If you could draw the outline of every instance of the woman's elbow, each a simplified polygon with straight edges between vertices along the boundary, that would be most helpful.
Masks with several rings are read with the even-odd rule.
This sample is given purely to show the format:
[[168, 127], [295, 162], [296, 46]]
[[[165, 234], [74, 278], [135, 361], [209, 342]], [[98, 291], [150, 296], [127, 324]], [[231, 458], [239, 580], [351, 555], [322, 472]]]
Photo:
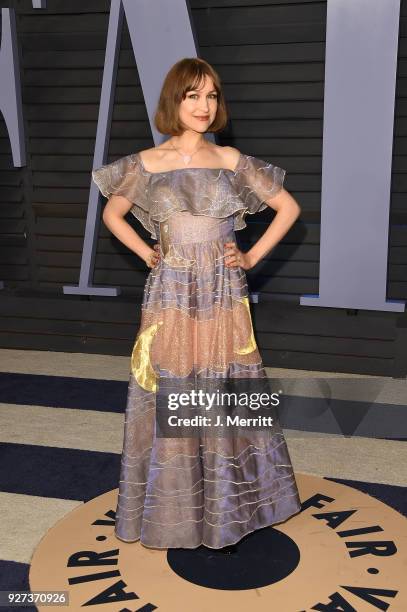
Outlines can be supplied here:
[[296, 200], [295, 204], [296, 214], [296, 218], [297, 218], [301, 215], [302, 209], [298, 202]]
[[102, 220], [105, 226], [108, 227], [108, 223], [109, 211], [107, 210], [107, 206], [105, 206], [105, 207], [102, 214]]
[[105, 206], [102, 215], [102, 219], [105, 226], [109, 229], [111, 229], [112, 223], [117, 215], [117, 211], [116, 213], [109, 204], [109, 200]]

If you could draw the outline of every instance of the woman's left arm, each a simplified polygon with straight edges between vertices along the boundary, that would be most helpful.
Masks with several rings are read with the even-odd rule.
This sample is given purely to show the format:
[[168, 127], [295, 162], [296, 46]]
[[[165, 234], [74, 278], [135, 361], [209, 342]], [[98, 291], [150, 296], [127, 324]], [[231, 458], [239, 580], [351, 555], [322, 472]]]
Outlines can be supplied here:
[[278, 194], [266, 203], [277, 212], [273, 220], [269, 225], [267, 229], [257, 242], [253, 245], [249, 251], [245, 253], [252, 268], [267, 255], [281, 240], [287, 233], [301, 213], [301, 208], [298, 203], [290, 193], [282, 187]]
[[281, 188], [279, 192], [268, 201], [266, 201], [267, 205], [277, 211], [277, 213], [265, 232], [255, 244], [246, 253], [239, 251], [234, 243], [226, 243], [227, 248], [225, 254], [227, 258], [226, 263], [227, 267], [239, 266], [246, 270], [251, 269], [265, 257], [281, 240], [287, 233], [301, 213], [301, 207], [295, 199], [287, 190]]

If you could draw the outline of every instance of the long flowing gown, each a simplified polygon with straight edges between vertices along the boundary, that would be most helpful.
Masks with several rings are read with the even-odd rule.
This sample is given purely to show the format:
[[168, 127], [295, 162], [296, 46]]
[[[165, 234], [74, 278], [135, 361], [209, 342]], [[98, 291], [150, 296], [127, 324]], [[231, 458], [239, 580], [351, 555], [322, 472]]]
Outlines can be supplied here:
[[200, 383], [209, 380], [221, 383], [228, 379], [267, 377], [253, 331], [245, 269], [225, 266], [224, 243], [236, 240], [235, 231], [246, 227], [244, 216], [267, 208], [266, 202], [281, 190], [286, 171], [276, 165], [240, 152], [236, 169], [188, 167], [155, 173], [147, 171], [138, 152], [93, 170], [92, 177], [104, 196], [122, 195], [132, 203], [131, 212], [160, 244], [160, 263], [148, 273], [143, 295], [141, 319], [131, 358], [115, 530], [116, 537], [127, 542], [139, 541], [145, 546], [153, 548], [196, 548], [202, 544], [211, 548], [220, 548], [235, 543], [248, 533], [285, 520], [300, 511], [300, 499], [285, 439], [278, 421], [266, 429], [225, 436], [158, 436], [156, 428], [160, 383], [171, 381]]

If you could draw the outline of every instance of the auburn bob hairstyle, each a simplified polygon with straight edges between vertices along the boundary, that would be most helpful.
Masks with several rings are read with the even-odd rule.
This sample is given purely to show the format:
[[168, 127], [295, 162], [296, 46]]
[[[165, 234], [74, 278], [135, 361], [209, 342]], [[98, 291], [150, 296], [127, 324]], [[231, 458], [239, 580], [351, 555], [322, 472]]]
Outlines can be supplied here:
[[226, 105], [219, 76], [212, 66], [204, 60], [199, 58], [184, 58], [173, 65], [167, 74], [162, 87], [157, 108], [154, 117], [154, 124], [160, 133], [172, 135], [180, 135], [185, 130], [179, 119], [179, 105], [189, 91], [198, 89], [203, 86], [205, 75], [211, 78], [217, 94], [217, 112], [214, 120], [208, 128], [207, 132], [217, 132], [223, 130], [227, 124], [228, 116]]

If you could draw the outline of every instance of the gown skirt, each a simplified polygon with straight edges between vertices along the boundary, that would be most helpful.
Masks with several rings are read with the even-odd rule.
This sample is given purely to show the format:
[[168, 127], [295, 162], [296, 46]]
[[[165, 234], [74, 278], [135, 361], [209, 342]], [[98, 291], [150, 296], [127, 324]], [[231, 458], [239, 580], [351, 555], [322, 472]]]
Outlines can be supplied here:
[[[301, 503], [285, 438], [277, 418], [272, 426], [258, 430], [244, 430], [224, 436], [200, 434], [170, 437], [157, 435], [157, 394], [162, 386], [173, 383], [186, 389], [209, 381], [219, 383], [238, 378], [267, 378], [253, 331], [246, 274], [243, 268], [225, 266], [224, 243], [236, 240], [234, 211], [222, 216], [202, 214], [187, 207], [178, 207], [163, 219], [149, 219], [150, 230], [159, 243], [161, 256], [158, 265], [149, 272], [144, 289], [140, 323], [131, 357], [115, 529], [116, 538], [126, 542], [139, 541], [149, 548], [196, 548], [202, 545], [215, 549], [236, 543], [248, 533], [284, 521], [301, 510]], [[115, 191], [102, 183], [110, 164], [92, 175], [107, 196]], [[112, 172], [108, 177], [112, 184]]]

